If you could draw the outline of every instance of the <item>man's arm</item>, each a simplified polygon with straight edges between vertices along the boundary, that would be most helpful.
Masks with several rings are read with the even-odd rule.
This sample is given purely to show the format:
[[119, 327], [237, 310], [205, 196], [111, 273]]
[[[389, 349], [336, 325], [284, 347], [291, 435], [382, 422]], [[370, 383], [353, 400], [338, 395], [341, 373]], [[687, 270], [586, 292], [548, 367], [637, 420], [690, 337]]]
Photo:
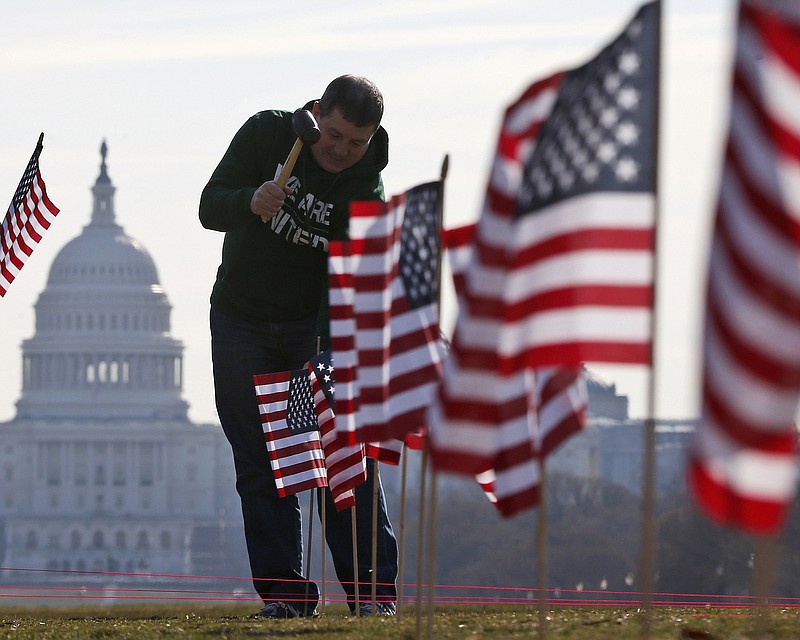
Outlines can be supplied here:
[[254, 219], [251, 203], [260, 184], [259, 170], [256, 151], [257, 137], [256, 118], [250, 118], [238, 131], [201, 194], [199, 209], [199, 216], [201, 223], [205, 228], [226, 232], [248, 224]]

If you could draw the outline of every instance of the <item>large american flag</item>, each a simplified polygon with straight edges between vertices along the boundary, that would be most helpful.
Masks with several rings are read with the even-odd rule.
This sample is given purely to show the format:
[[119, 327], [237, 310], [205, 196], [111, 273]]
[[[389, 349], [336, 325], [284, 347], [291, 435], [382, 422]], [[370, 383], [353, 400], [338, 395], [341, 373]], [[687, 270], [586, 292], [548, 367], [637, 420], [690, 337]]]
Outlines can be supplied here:
[[439, 253], [439, 227], [437, 205], [441, 183], [435, 182], [417, 186], [385, 202], [377, 201], [352, 203], [350, 215], [350, 239], [344, 247], [331, 243], [330, 265], [332, 346], [335, 360], [348, 363], [348, 390], [354, 395], [345, 404], [352, 413], [336, 424], [353, 442], [380, 443], [394, 441], [397, 457], [407, 434], [417, 432], [424, 423], [426, 409], [432, 400], [441, 371], [442, 350], [439, 338], [437, 265]]
[[740, 5], [729, 129], [710, 257], [705, 328], [702, 417], [690, 456], [690, 484], [697, 502], [712, 519], [755, 533], [770, 534], [781, 528], [797, 487], [797, 430], [795, 422], [800, 394], [800, 164], [800, 8], [795, 2], [792, 14], [779, 12], [766, 3], [744, 2]]
[[330, 350], [326, 350], [311, 359], [308, 365], [315, 408], [319, 425], [321, 441], [324, 452], [328, 483], [337, 510], [342, 510], [355, 505], [354, 488], [367, 480], [365, 447], [362, 443], [348, 444], [339, 435], [335, 427], [335, 371]]
[[[482, 215], [478, 223], [473, 255], [467, 268], [452, 347], [429, 422], [432, 460], [439, 469], [474, 475], [494, 468], [496, 490], [504, 472], [511, 477], [507, 484], [526, 494], [517, 504], [534, 503], [538, 486], [531, 460], [537, 453], [532, 441], [536, 436], [535, 415], [529, 415], [531, 389], [537, 376], [546, 378], [545, 367], [571, 367], [576, 381], [582, 361], [650, 363], [655, 201], [658, 61], [660, 6], [654, 1], [643, 6], [619, 36], [586, 65], [536, 82], [505, 112]], [[577, 416], [582, 402], [576, 400]]]
[[324, 452], [320, 436], [320, 429], [312, 391], [308, 365], [301, 370], [254, 375], [255, 390], [269, 458], [279, 496], [284, 497], [312, 488], [327, 486], [327, 481]]
[[43, 145], [43, 134], [41, 134], [34, 152], [31, 157], [7, 211], [0, 230], [0, 298], [5, 295], [8, 287], [22, 268], [36, 246], [59, 212], [58, 208], [48, 198], [45, 185], [39, 169], [39, 158]]

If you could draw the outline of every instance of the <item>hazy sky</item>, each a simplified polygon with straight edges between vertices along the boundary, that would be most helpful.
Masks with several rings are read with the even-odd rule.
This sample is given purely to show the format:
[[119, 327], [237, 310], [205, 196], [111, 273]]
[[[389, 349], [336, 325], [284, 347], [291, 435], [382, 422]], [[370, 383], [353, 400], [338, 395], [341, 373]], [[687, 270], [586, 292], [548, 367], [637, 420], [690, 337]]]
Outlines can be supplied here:
[[[445, 200], [446, 227], [477, 219], [503, 109], [531, 82], [554, 71], [582, 64], [615, 36], [640, 4], [633, 0], [493, 0], [407, 0], [403, 3], [354, 0], [339, 5], [315, 0], [294, 3], [259, 0], [143, 0], [119, 2], [45, 0], [6, 6], [0, 49], [0, 82], [4, 95], [0, 123], [0, 198], [7, 207], [41, 130], [46, 133], [41, 168], [51, 198], [62, 211], [0, 304], [0, 421], [12, 419], [21, 390], [21, 343], [34, 334], [34, 304], [46, 285], [49, 267], [58, 251], [90, 222], [92, 186], [98, 174], [100, 142], [108, 141], [108, 172], [116, 188], [117, 223], [146, 247], [157, 264], [161, 282], [172, 305], [172, 334], [185, 343], [185, 394], [193, 421], [215, 421], [208, 327], [208, 298], [219, 261], [222, 234], [203, 229], [196, 218], [199, 194], [236, 130], [252, 113], [265, 108], [294, 109], [319, 96], [330, 79], [343, 73], [366, 74], [382, 88], [387, 106], [384, 124], [390, 135], [390, 164], [383, 176], [389, 196], [438, 177], [445, 153], [451, 157]], [[699, 333], [708, 238], [725, 130], [734, 17], [731, 0], [667, 0], [664, 4], [659, 255], [656, 416], [670, 418], [693, 417], [697, 414]], [[646, 412], [646, 372], [642, 367], [589, 367], [630, 396], [633, 416]]]

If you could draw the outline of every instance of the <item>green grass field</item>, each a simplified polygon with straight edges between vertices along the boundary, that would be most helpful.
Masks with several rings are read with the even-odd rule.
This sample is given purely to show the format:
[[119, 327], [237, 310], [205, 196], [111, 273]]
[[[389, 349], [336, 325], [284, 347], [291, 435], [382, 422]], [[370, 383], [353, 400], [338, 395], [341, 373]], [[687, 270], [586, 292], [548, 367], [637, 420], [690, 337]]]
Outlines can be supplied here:
[[[253, 606], [187, 605], [169, 605], [57, 608], [0, 608], [0, 637], [18, 640], [124, 639], [179, 638], [188, 640], [221, 639], [279, 638], [283, 640], [351, 640], [435, 638], [473, 640], [539, 637], [539, 610], [535, 607], [445, 607], [436, 610], [429, 636], [427, 613], [418, 620], [413, 608], [404, 609], [402, 619], [350, 617], [343, 607], [332, 606], [316, 619], [274, 620], [253, 619]], [[766, 617], [754, 616], [750, 609], [673, 609], [655, 608], [651, 613], [650, 638], [691, 640], [800, 639], [800, 611], [772, 608]], [[549, 610], [544, 637], [555, 640], [623, 640], [642, 638], [642, 614], [634, 608], [594, 608], [570, 607]]]

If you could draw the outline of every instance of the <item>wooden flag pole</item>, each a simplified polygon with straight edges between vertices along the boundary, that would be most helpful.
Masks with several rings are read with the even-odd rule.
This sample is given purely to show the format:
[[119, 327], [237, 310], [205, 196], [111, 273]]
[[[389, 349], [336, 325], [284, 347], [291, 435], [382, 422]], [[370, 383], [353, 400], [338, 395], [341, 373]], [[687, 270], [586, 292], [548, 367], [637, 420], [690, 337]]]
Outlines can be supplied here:
[[311, 489], [309, 499], [308, 532], [307, 538], [306, 553], [305, 578], [306, 578], [305, 597], [305, 601], [308, 601], [310, 582], [311, 556], [312, 544], [313, 516], [316, 491], [312, 490]]
[[407, 476], [407, 469], [408, 447], [404, 442], [402, 453], [401, 482], [400, 511], [400, 517], [398, 537], [398, 576], [397, 591], [396, 614], [396, 619], [399, 623], [402, 619], [404, 562], [405, 554], [405, 528], [406, 506]]
[[379, 477], [379, 462], [376, 460], [374, 464], [373, 479], [372, 512], [372, 536], [371, 559], [372, 570], [371, 591], [371, 595], [372, 611], [373, 615], [377, 615], [377, 539], [378, 517]]
[[426, 496], [426, 477], [428, 454], [428, 448], [427, 443], [424, 443], [421, 453], [419, 499], [418, 515], [419, 521], [417, 535], [417, 554], [415, 608], [416, 608], [416, 636], [417, 640], [421, 639], [422, 621], [423, 568], [424, 548], [424, 520]]
[[657, 308], [658, 254], [657, 247], [658, 243], [659, 195], [658, 159], [660, 136], [660, 90], [662, 3], [657, 4], [656, 53], [657, 57], [656, 66], [660, 76], [655, 82], [655, 139], [653, 149], [653, 165], [655, 169], [654, 204], [652, 296], [650, 330], [650, 365], [648, 375], [648, 406], [645, 424], [642, 482], [642, 508], [640, 566], [640, 581], [642, 593], [643, 612], [640, 630], [642, 640], [648, 640], [651, 636], [653, 595], [655, 587], [656, 557], [655, 512], [656, 439], [655, 415], [656, 369]]
[[357, 538], [356, 505], [354, 504], [351, 508], [351, 526], [352, 534], [353, 556], [354, 578], [354, 594], [355, 614], [357, 617], [360, 608], [359, 579], [358, 549]]
[[427, 568], [426, 578], [427, 590], [427, 629], [426, 638], [432, 638], [434, 614], [435, 565], [436, 514], [437, 496], [437, 475], [434, 469], [431, 468], [429, 509], [428, 522]]
[[322, 613], [326, 613], [327, 601], [326, 603], [327, 580], [326, 541], [327, 536], [326, 519], [327, 505], [325, 492], [325, 488], [318, 487], [319, 495], [320, 512], [321, 526], [321, 597], [320, 595]]
[[[431, 466], [430, 474], [431, 478], [428, 521], [427, 570], [426, 574], [427, 592], [427, 639], [432, 637], [434, 613], [435, 569], [436, 512], [437, 500], [437, 473]], [[439, 195], [437, 201], [437, 227], [440, 239], [439, 246], [439, 254], [437, 258], [436, 279], [438, 299], [437, 309], [441, 317], [441, 296], [442, 264], [442, 244], [441, 240], [443, 224], [445, 182], [449, 168], [449, 155], [445, 154], [441, 167]]]
[[548, 608], [547, 585], [548, 560], [547, 531], [547, 490], [546, 461], [540, 453], [538, 460], [540, 476], [540, 503], [538, 508], [537, 517], [537, 576], [539, 594], [538, 601], [539, 605], [538, 636], [540, 640], [545, 640], [547, 633], [547, 618]]
[[777, 565], [777, 540], [775, 535], [755, 536], [755, 561], [753, 579], [753, 593], [755, 597], [754, 626], [754, 639], [759, 640], [767, 640], [770, 636], [770, 621], [771, 621], [769, 600], [774, 593], [774, 578]]

